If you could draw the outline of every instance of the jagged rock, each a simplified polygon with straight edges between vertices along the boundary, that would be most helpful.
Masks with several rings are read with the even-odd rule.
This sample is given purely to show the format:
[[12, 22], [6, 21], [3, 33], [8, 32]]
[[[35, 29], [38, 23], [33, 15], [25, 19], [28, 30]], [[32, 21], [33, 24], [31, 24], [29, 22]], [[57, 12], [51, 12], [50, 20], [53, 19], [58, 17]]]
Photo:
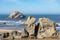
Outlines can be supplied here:
[[9, 18], [12, 19], [21, 19], [25, 17], [22, 13], [18, 11], [15, 11], [9, 15]]
[[21, 34], [21, 38], [25, 38], [29, 36], [29, 34], [26, 29], [23, 29]]
[[35, 25], [36, 18], [29, 16], [26, 22], [25, 21], [26, 27], [27, 32], [28, 31], [30, 37], [34, 35], [34, 31], [36, 24]]
[[57, 32], [56, 31], [55, 23], [51, 20], [47, 18], [39, 18], [39, 22], [40, 24], [37, 37], [38, 38], [50, 37]]
[[25, 23], [27, 27], [28, 27], [33, 24], [35, 23], [36, 19], [36, 18], [29, 16], [28, 15], [27, 21]]
[[32, 24], [31, 26], [27, 27], [26, 26], [26, 30], [28, 31], [30, 37], [34, 36], [34, 33], [36, 24]]
[[60, 37], [60, 33], [59, 31], [57, 35], [58, 37], [59, 39]]

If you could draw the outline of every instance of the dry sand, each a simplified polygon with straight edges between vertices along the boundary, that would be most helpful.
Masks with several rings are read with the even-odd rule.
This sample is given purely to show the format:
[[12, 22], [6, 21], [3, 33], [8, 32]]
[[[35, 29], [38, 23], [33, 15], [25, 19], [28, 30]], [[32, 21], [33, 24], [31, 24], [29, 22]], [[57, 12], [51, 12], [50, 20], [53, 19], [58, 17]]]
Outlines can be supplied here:
[[[40, 39], [36, 39], [26, 38], [18, 39], [20, 38], [16, 39], [1, 39], [4, 40], [60, 40], [60, 38], [48, 38]], [[17, 29], [0, 29], [0, 33], [9, 32], [10, 32]], [[17, 31], [21, 31], [19, 30], [17, 30]]]
[[21, 39], [2, 39], [5, 40], [60, 40], [60, 38], [58, 39], [59, 38], [55, 39], [57, 38], [52, 39], [54, 38], [50, 38], [40, 39], [33, 39], [27, 38], [23, 38]]
[[16, 31], [21, 32], [21, 30], [13, 29], [0, 29], [0, 34], [8, 32]]

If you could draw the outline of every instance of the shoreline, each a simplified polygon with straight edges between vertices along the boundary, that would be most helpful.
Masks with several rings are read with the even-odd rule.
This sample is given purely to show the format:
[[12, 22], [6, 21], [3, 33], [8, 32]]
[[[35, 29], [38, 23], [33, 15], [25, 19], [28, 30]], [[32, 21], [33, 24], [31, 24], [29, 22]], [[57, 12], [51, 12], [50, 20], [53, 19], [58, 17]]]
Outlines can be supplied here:
[[0, 34], [3, 34], [4, 33], [16, 31], [21, 32], [21, 30], [13, 29], [5, 29], [1, 28], [3, 29], [0, 28]]

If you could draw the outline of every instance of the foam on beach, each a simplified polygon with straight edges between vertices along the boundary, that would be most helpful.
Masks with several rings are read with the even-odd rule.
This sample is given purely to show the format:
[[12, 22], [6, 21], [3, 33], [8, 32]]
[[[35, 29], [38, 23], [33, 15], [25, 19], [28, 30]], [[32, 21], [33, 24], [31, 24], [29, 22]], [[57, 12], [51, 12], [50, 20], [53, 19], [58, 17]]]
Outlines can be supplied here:
[[[16, 29], [20, 29], [20, 27], [24, 28], [22, 24], [24, 24], [25, 21], [24, 21], [18, 20], [20, 21], [0, 21], [0, 24], [4, 22], [7, 23], [4, 25], [7, 25], [3, 27], [1, 26], [0, 28], [5, 28]], [[58, 24], [58, 27], [55, 28], [60, 31], [60, 23], [55, 23]], [[36, 24], [38, 23], [37, 21]]]
[[24, 24], [24, 21], [23, 23], [20, 19], [19, 21], [0, 21], [0, 25], [2, 23], [6, 23], [6, 25], [17, 25]]

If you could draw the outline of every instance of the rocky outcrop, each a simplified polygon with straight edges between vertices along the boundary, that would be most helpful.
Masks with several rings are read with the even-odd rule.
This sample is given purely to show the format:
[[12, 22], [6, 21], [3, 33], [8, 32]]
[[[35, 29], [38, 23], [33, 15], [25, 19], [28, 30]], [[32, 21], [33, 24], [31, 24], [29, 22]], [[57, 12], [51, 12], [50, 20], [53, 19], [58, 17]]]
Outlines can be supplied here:
[[26, 27], [27, 32], [28, 30], [29, 36], [30, 37], [32, 37], [34, 35], [34, 31], [36, 24], [35, 25], [36, 18], [29, 16], [26, 22], [25, 21]]
[[[26, 28], [22, 31], [21, 36], [21, 38], [30, 37], [45, 38], [48, 37], [57, 37], [58, 31], [57, 33], [56, 26], [58, 26], [55, 22], [47, 18], [39, 18], [39, 20], [37, 24], [36, 23], [36, 18], [29, 16], [28, 15], [27, 21], [25, 23]], [[20, 12], [15, 12], [13, 13], [8, 17], [13, 19], [22, 18], [23, 17], [22, 13], [21, 15]]]
[[18, 11], [15, 11], [9, 15], [9, 18], [12, 19], [23, 19], [25, 17], [22, 13]]
[[56, 29], [55, 25], [56, 25], [53, 21], [47, 18], [39, 18], [39, 22], [40, 24], [37, 37], [38, 38], [51, 37], [55, 35], [52, 35], [56, 33]]
[[27, 21], [25, 23], [27, 27], [28, 27], [33, 24], [35, 23], [36, 19], [36, 18], [29, 16], [28, 15]]
[[52, 37], [52, 36], [55, 37], [57, 36], [57, 32], [56, 27], [57, 24], [53, 21], [47, 18], [39, 18], [39, 20], [37, 24], [35, 23], [36, 19], [36, 18], [29, 16], [26, 22], [25, 21], [26, 27], [26, 29], [29, 34], [29, 37], [33, 36], [39, 38]]
[[29, 36], [29, 34], [26, 29], [23, 29], [21, 34], [21, 38], [25, 38]]

